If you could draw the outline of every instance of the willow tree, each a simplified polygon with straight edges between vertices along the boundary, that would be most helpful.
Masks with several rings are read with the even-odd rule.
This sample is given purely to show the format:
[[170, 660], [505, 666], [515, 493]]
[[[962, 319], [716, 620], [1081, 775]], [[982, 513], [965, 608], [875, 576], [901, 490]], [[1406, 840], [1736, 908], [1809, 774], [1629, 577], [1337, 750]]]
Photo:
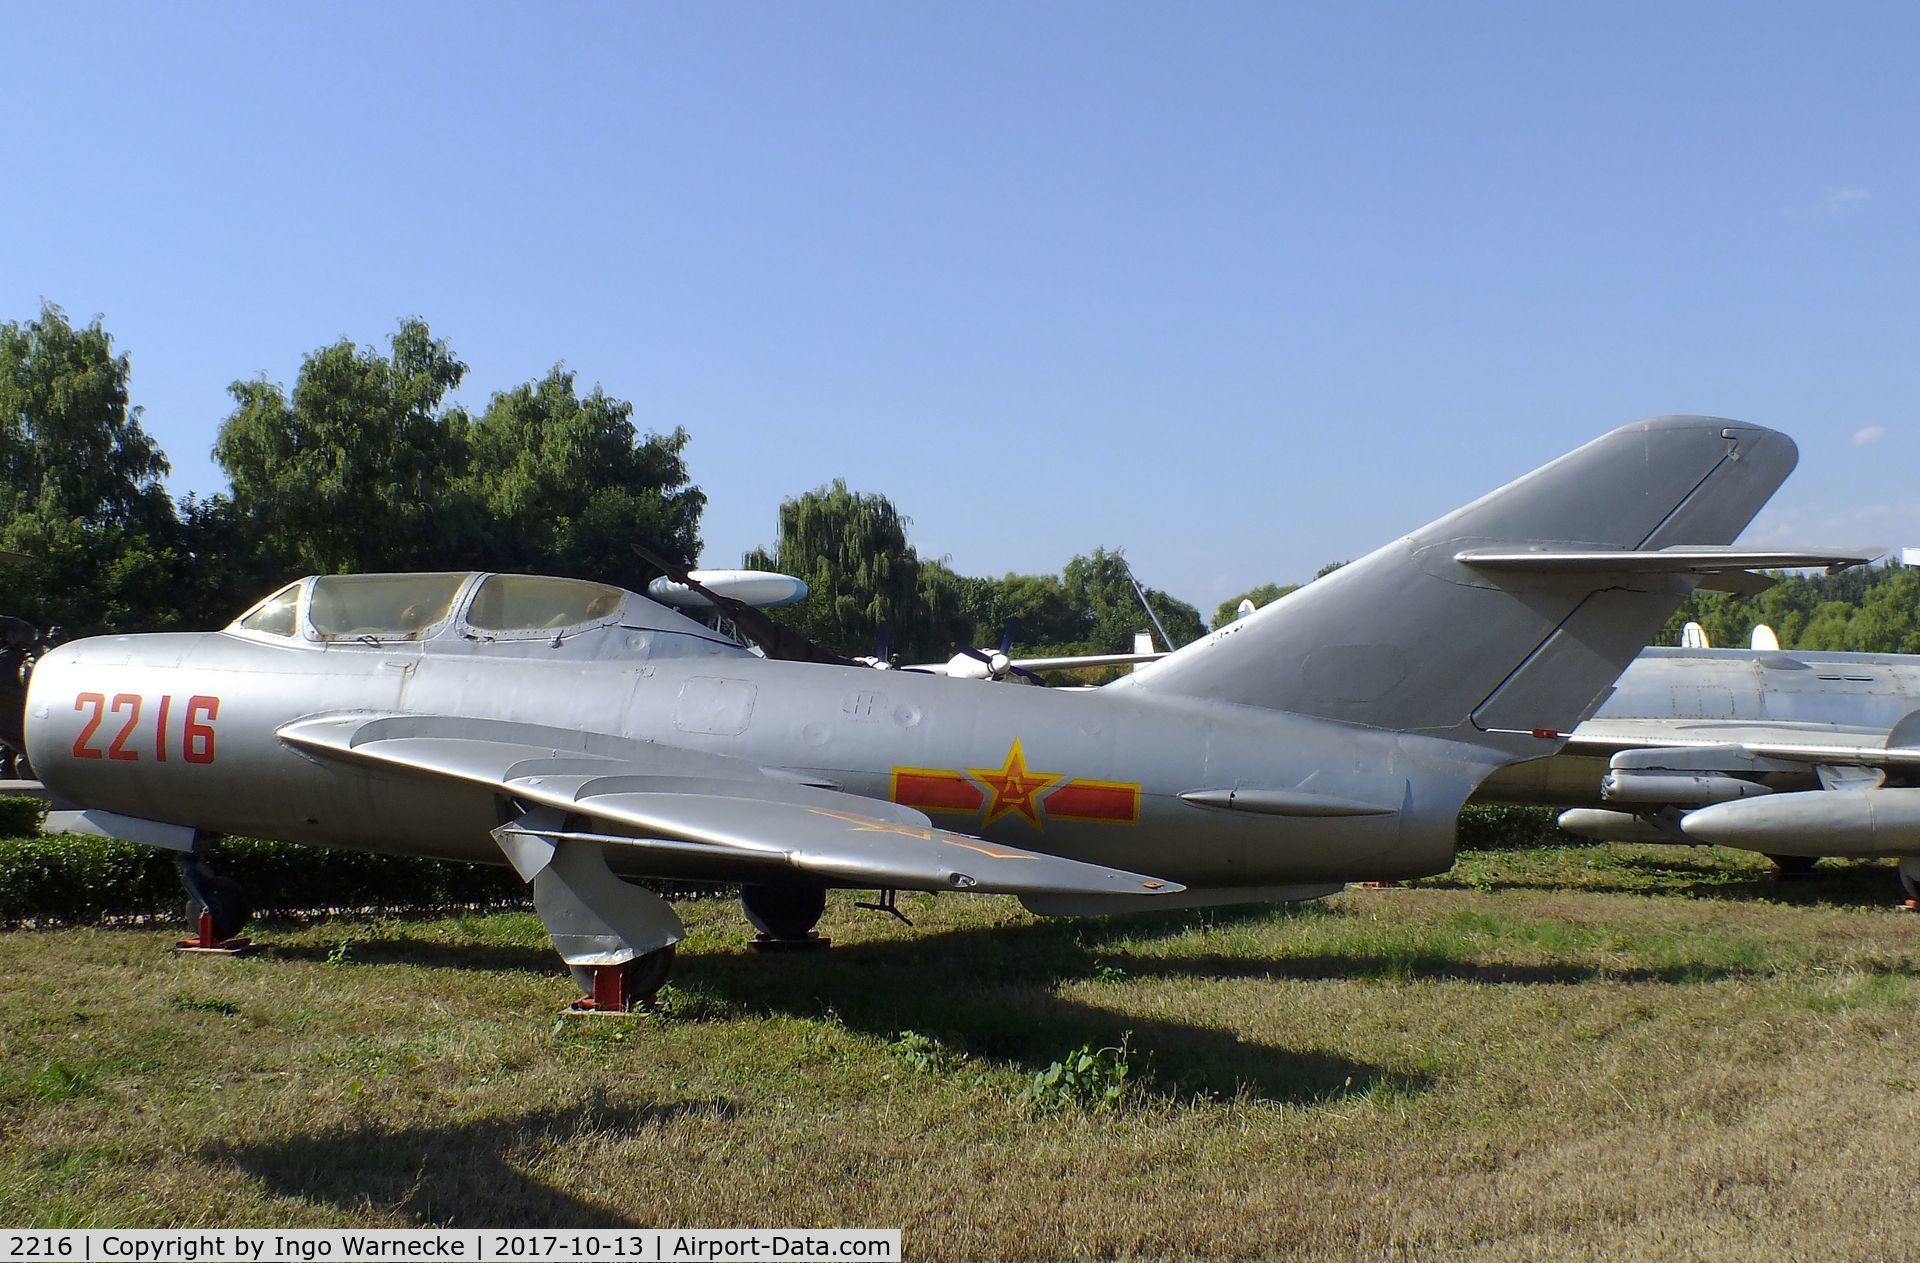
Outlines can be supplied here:
[[777, 617], [816, 640], [848, 654], [871, 654], [884, 638], [890, 651], [908, 659], [928, 660], [946, 656], [958, 632], [963, 632], [957, 576], [936, 563], [923, 563], [906, 538], [907, 521], [885, 496], [851, 491], [842, 479], [781, 502], [778, 542], [773, 548], [748, 552], [742, 564], [794, 574], [809, 583], [808, 599], [778, 612]]

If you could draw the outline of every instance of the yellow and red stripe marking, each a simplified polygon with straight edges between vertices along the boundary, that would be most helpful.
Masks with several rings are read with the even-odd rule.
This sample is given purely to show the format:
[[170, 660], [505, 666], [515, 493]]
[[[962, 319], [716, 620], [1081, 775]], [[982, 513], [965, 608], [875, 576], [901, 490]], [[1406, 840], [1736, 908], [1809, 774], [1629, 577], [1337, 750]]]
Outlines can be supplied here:
[[1139, 820], [1141, 790], [1139, 784], [1076, 778], [1056, 787], [1042, 799], [1047, 817], [1083, 821], [1135, 824]]
[[1047, 817], [1080, 822], [1136, 824], [1140, 818], [1141, 790], [1139, 783], [1080, 778], [1070, 779], [1061, 774], [1029, 771], [1019, 741], [1015, 740], [1000, 768], [962, 770], [897, 767], [892, 770], [892, 801], [926, 811], [974, 815], [985, 812], [984, 826], [1007, 814], [1020, 814], [1040, 828]]
[[972, 814], [979, 811], [985, 802], [985, 794], [981, 787], [962, 774], [950, 770], [907, 768], [896, 768], [892, 772], [892, 799], [895, 803], [925, 810]]

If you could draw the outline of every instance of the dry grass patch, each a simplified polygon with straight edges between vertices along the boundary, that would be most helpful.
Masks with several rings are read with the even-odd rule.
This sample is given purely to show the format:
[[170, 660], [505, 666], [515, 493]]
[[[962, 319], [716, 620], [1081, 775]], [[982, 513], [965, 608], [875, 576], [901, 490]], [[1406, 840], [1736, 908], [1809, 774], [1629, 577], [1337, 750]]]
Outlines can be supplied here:
[[[902, 1224], [914, 1258], [1192, 1257], [1881, 1259], [1911, 1256], [1912, 1186], [1920, 1161], [1920, 919], [1900, 910], [1888, 866], [1850, 866], [1786, 887], [1726, 853], [1609, 847], [1470, 855], [1452, 875], [1403, 890], [1355, 891], [1309, 907], [1093, 922], [1035, 921], [1009, 900], [907, 896], [913, 929], [833, 901], [826, 954], [757, 956], [733, 904], [686, 904], [690, 934], [661, 1019], [557, 1021], [571, 989], [530, 914], [268, 925], [255, 958], [174, 959], [165, 931], [101, 929], [0, 933], [0, 1221], [40, 1224]], [[1020, 1095], [1052, 1061], [1125, 1043], [1128, 1069], [1119, 1105], [1039, 1109]]]

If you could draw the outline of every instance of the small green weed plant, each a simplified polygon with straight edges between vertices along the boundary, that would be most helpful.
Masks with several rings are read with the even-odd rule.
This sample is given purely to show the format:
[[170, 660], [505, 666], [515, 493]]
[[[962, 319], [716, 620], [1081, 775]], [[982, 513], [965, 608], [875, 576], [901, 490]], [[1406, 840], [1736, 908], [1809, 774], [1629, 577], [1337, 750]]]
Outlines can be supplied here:
[[1022, 1092], [1020, 1098], [1040, 1112], [1051, 1113], [1075, 1108], [1112, 1111], [1122, 1108], [1135, 1081], [1130, 1031], [1123, 1034], [1119, 1044], [1097, 1048], [1090, 1044], [1083, 1045], [1036, 1073], [1031, 1083]]

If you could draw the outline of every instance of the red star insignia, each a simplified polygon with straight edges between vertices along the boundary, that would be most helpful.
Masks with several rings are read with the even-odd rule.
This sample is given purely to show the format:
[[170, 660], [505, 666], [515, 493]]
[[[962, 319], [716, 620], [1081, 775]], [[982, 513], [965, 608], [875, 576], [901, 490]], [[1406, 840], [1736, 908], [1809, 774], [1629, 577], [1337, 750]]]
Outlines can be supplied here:
[[990, 789], [993, 797], [987, 808], [983, 825], [990, 825], [1003, 815], [1018, 811], [1038, 828], [1043, 827], [1038, 812], [1036, 798], [1064, 778], [1062, 774], [1032, 772], [1027, 768], [1020, 740], [1015, 738], [1004, 765], [998, 769], [967, 769], [968, 773]]

